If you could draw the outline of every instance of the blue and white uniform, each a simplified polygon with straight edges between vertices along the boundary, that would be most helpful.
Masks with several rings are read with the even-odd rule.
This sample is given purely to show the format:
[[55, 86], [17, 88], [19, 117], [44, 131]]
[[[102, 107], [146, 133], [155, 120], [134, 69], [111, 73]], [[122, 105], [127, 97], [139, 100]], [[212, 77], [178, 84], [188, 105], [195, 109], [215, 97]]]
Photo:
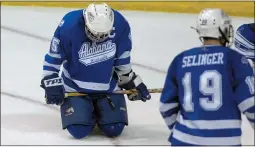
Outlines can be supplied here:
[[235, 35], [235, 47], [234, 49], [242, 54], [248, 58], [248, 59], [252, 60], [253, 63], [255, 63], [255, 46], [254, 48], [255, 40], [255, 23], [250, 23], [252, 24], [244, 24], [238, 27], [238, 28]]
[[254, 129], [255, 120], [254, 115], [255, 111], [254, 96], [254, 78], [252, 70], [246, 58], [237, 52], [229, 48], [221, 46], [204, 46], [195, 48], [182, 52], [174, 59], [169, 67], [163, 91], [160, 100], [160, 112], [167, 125], [172, 132], [169, 139], [172, 145], [241, 145], [241, 113], [245, 114]]
[[[96, 124], [104, 135], [110, 137], [115, 137], [120, 135], [127, 124], [128, 126], [128, 118], [126, 102], [124, 94], [115, 94], [113, 91], [120, 89], [135, 89], [139, 92], [126, 96], [130, 101], [141, 100], [144, 102], [151, 98], [147, 87], [142, 81], [139, 75], [132, 71], [130, 60], [130, 53], [132, 48], [131, 33], [129, 24], [125, 18], [117, 11], [110, 8], [106, 3], [100, 4], [91, 3], [86, 9], [71, 11], [65, 15], [54, 33], [49, 52], [45, 56], [43, 68], [43, 77], [41, 81], [41, 86], [45, 91], [46, 103], [60, 105], [62, 124], [62, 128], [67, 130], [74, 138], [80, 139], [87, 136], [92, 132]], [[65, 93], [72, 92], [86, 93], [86, 96], [69, 96], [65, 99]], [[61, 78], [58, 74], [62, 71]]]
[[83, 14], [85, 10], [78, 10], [76, 11], [72, 11], [65, 15], [54, 34], [49, 52], [46, 54], [43, 68], [44, 76], [59, 72], [62, 64], [63, 64], [62, 77], [64, 81], [65, 92], [103, 93], [110, 93], [113, 91], [118, 89], [117, 83], [117, 79], [114, 75], [114, 71], [125, 73], [131, 72], [130, 57], [130, 52], [132, 48], [131, 36], [129, 23], [126, 20], [120, 13], [114, 10], [114, 20], [113, 30], [109, 36], [109, 38], [102, 42], [94, 42], [88, 39], [85, 33], [85, 24]]

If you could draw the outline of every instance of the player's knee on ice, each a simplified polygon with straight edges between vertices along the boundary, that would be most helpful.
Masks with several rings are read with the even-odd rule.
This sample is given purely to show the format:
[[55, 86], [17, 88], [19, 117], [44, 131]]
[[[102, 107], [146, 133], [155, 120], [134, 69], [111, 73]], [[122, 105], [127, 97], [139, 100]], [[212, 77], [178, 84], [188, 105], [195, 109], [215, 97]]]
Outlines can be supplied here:
[[72, 97], [67, 99], [66, 99], [62, 105], [61, 106], [61, 110], [62, 128], [64, 129], [71, 125], [76, 124], [85, 125], [83, 126], [91, 125], [95, 125], [95, 118], [93, 115], [94, 108], [91, 100], [87, 98], [81, 97]]
[[77, 139], [81, 139], [89, 135], [92, 131], [94, 127], [93, 125], [70, 125], [66, 127], [68, 128], [67, 129], [70, 134], [75, 138]]
[[124, 129], [125, 125], [125, 123], [115, 123], [113, 124], [103, 124], [99, 125], [99, 127], [103, 134], [108, 137], [116, 137], [120, 135]]
[[100, 115], [100, 116], [97, 121], [99, 125], [100, 124], [113, 124], [117, 122], [119, 123], [123, 123], [128, 124], [128, 119], [126, 103], [124, 95], [118, 95], [114, 94], [116, 95], [109, 95], [110, 98], [115, 106], [115, 108], [113, 109], [111, 108], [109, 103], [107, 99], [106, 98], [100, 99], [100, 100], [96, 102], [96, 110]]

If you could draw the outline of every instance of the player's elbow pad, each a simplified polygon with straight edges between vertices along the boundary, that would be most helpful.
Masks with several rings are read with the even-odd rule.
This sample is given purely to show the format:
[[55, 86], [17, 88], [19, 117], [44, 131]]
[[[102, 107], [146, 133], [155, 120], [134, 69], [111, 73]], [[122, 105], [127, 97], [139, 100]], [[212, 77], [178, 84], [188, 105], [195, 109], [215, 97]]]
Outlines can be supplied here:
[[129, 73], [122, 75], [119, 76], [118, 84], [120, 88], [122, 88], [127, 90], [131, 89], [135, 89], [138, 85], [142, 83], [142, 80], [139, 75], [137, 75], [131, 70]]

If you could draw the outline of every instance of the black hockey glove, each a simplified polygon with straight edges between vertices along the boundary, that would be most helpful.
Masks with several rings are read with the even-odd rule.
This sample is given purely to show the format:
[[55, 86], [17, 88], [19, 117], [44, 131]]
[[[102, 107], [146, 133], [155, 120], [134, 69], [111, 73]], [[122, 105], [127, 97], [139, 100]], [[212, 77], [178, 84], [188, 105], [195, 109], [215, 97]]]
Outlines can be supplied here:
[[131, 94], [129, 94], [127, 95], [129, 100], [132, 101], [139, 100], [143, 100], [141, 101], [146, 102], [146, 100], [150, 100], [151, 98], [151, 96], [146, 86], [142, 81], [140, 77], [141, 76], [136, 75], [135, 73], [131, 71], [130, 73], [123, 75], [119, 77], [119, 87], [128, 90], [135, 89], [139, 92]]
[[41, 86], [45, 91], [45, 95], [47, 105], [48, 104], [52, 104], [61, 105], [64, 101], [64, 94], [63, 79], [56, 74], [52, 74], [52, 75], [47, 76], [42, 79], [41, 82]]

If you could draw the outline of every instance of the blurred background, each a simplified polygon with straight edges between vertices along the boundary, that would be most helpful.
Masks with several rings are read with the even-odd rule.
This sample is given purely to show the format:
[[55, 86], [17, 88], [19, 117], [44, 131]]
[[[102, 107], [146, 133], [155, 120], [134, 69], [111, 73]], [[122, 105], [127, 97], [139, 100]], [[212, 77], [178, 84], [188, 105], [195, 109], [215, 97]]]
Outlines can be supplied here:
[[[215, 8], [221, 8], [225, 10], [229, 15], [236, 16], [254, 17], [254, 3], [253, 1], [247, 2], [249, 1], [234, 1], [236, 2], [230, 1], [223, 1], [225, 2], [217, 1], [200, 1], [184, 2], [180, 1], [180, 2], [176, 1], [172, 2], [171, 1], [163, 2], [151, 1], [153, 2], [147, 1], [149, 2], [142, 2], [129, 1], [128, 0], [124, 1], [114, 2], [115, 1], [110, 2], [106, 1], [111, 7], [116, 9], [119, 10], [132, 10], [160, 12], [165, 12], [188, 13], [198, 13], [202, 10], [201, 9], [214, 7]], [[69, 1], [63, 2], [59, 1], [51, 2], [43, 1], [45, 2], [36, 1], [22, 2], [12, 2], [4, 1], [6, 2], [1, 2], [2, 5], [17, 6], [33, 6], [54, 7], [77, 8], [86, 8], [86, 7], [89, 3], [94, 2], [99, 3], [105, 1], [84, 1], [79, 2], [75, 1], [76, 2]]]

